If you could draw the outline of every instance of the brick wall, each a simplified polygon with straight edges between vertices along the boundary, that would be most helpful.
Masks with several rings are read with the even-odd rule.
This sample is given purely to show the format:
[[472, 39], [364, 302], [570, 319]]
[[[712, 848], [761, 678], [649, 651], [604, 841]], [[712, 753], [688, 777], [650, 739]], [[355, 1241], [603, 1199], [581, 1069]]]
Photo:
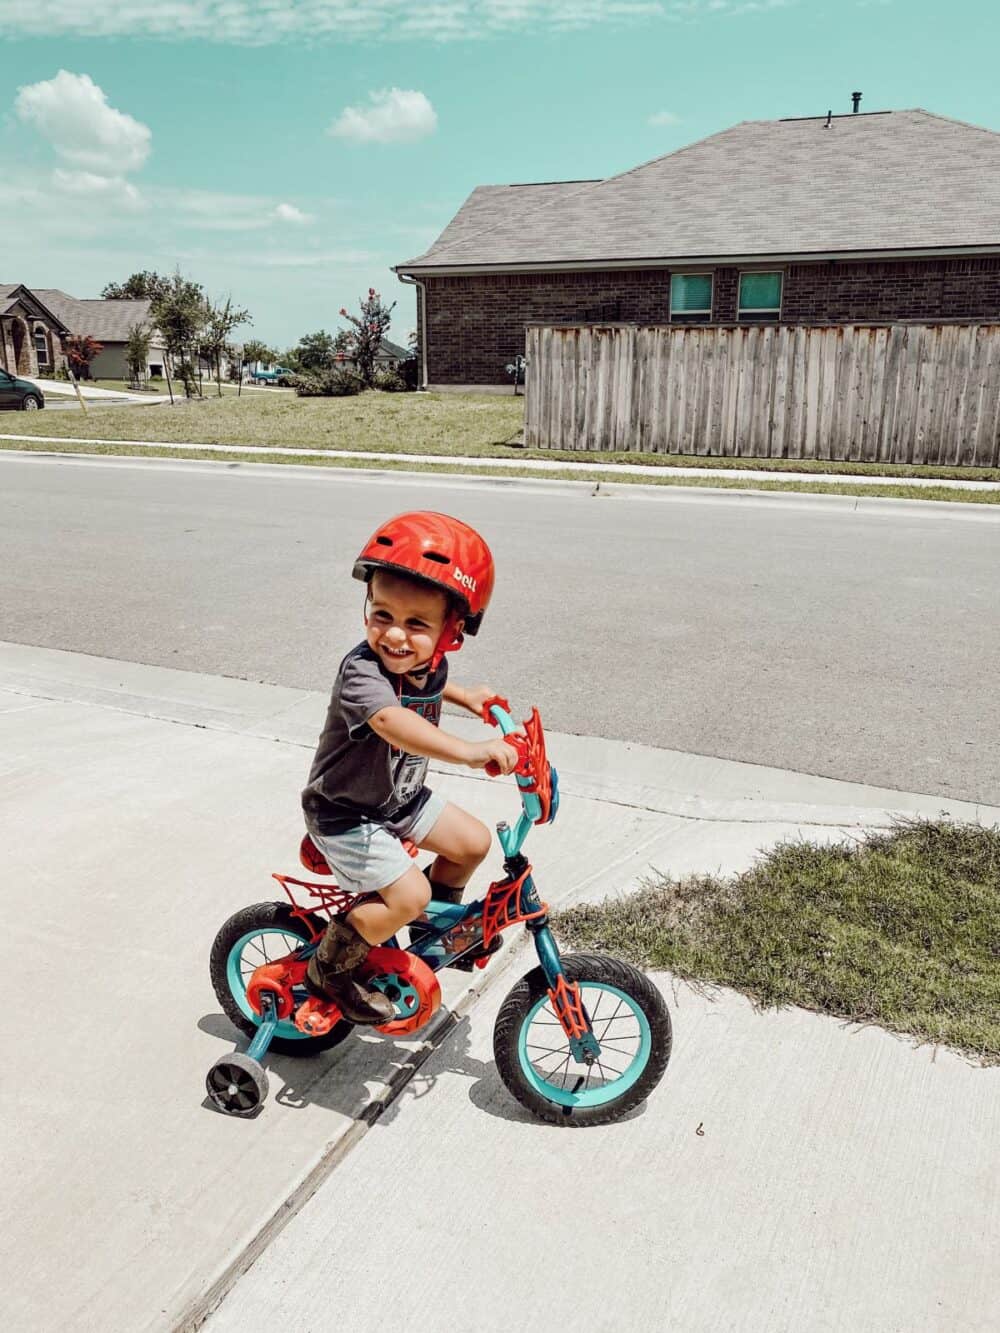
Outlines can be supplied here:
[[[669, 320], [669, 270], [646, 269], [547, 274], [509, 274], [427, 278], [427, 357], [430, 384], [510, 384], [503, 367], [524, 349], [524, 325], [530, 322], [590, 322], [665, 323]], [[1000, 257], [867, 262], [831, 262], [781, 266], [785, 272], [781, 322], [786, 323], [1000, 318]], [[714, 270], [713, 320], [725, 323], [737, 320], [738, 269], [721, 267]]]

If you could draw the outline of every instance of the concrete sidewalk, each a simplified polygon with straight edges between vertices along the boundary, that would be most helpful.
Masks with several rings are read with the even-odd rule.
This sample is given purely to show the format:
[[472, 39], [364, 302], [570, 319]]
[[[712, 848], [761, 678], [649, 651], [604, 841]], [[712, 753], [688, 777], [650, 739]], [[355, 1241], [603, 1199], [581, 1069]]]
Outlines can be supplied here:
[[856, 474], [784, 471], [753, 468], [711, 468], [695, 466], [667, 466], [613, 462], [477, 457], [360, 450], [314, 449], [280, 446], [103, 439], [0, 433], [0, 439], [14, 442], [73, 443], [163, 450], [167, 454], [184, 449], [257, 456], [264, 461], [270, 456], [309, 459], [326, 457], [363, 463], [390, 462], [452, 467], [455, 472], [475, 474], [475, 469], [491, 469], [498, 474], [567, 473], [591, 480], [599, 473], [601, 482], [614, 482], [618, 477], [637, 483], [659, 478], [667, 482], [670, 477], [744, 480], [750, 489], [755, 481], [805, 482], [832, 485], [836, 484], [935, 487], [959, 490], [1000, 491], [1000, 482], [955, 478], [881, 476]]
[[[0, 1254], [8, 1325], [38, 1333], [99, 1327], [103, 1333], [199, 1326], [221, 1329], [361, 1330], [385, 1322], [387, 1288], [406, 1301], [406, 1329], [506, 1330], [561, 1318], [579, 1329], [987, 1329], [998, 1304], [1000, 1070], [978, 1070], [950, 1055], [797, 1011], [759, 1015], [731, 993], [709, 1001], [658, 976], [674, 1016], [677, 1048], [664, 1080], [647, 1105], [616, 1126], [569, 1135], [532, 1121], [502, 1087], [491, 1060], [492, 1019], [505, 994], [534, 958], [509, 947], [481, 974], [442, 973], [445, 1003], [465, 1017], [405, 1043], [362, 1032], [316, 1060], [270, 1059], [271, 1097], [257, 1120], [230, 1121], [205, 1105], [204, 1072], [236, 1040], [207, 983], [207, 952], [218, 925], [239, 906], [280, 896], [268, 872], [296, 869], [299, 791], [327, 702], [324, 695], [0, 643], [0, 830], [8, 853], [3, 888], [9, 959], [31, 959], [33, 984], [9, 987], [3, 1114]], [[541, 891], [552, 905], [628, 891], [648, 869], [736, 871], [781, 837], [840, 838], [906, 811], [997, 821], [1000, 811], [620, 743], [551, 735], [565, 801], [557, 822], [528, 841]], [[491, 824], [517, 809], [512, 784], [438, 773], [433, 784]], [[362, 1110], [418, 1058], [424, 1063], [366, 1134]], [[445, 725], [479, 734], [480, 724], [452, 716]], [[381, 1242], [358, 1242], [358, 1222]]]

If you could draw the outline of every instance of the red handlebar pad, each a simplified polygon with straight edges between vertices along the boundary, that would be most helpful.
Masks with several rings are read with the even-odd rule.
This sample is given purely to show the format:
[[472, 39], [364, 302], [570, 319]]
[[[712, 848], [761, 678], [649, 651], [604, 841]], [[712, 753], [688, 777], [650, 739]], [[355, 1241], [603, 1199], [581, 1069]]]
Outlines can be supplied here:
[[494, 695], [485, 702], [482, 709], [482, 718], [488, 725], [496, 726], [500, 725], [490, 711], [493, 706], [500, 706], [505, 712], [510, 713], [510, 705], [505, 697], [498, 695]]
[[[537, 708], [533, 708], [531, 716], [522, 723], [526, 734], [524, 737], [509, 735], [504, 738], [504, 743], [512, 746], [518, 753], [519, 759], [514, 771], [517, 776], [531, 780], [529, 786], [519, 786], [520, 791], [537, 795], [541, 806], [541, 813], [534, 823], [543, 824], [548, 820], [551, 809], [551, 770], [547, 759], [543, 728]], [[490, 760], [484, 770], [491, 776], [499, 776], [500, 767]]]

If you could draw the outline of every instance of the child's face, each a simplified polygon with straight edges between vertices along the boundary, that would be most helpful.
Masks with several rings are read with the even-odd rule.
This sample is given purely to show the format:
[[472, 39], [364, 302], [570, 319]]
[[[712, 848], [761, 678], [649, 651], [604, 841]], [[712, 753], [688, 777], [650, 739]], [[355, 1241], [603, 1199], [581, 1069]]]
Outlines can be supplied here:
[[366, 618], [367, 642], [389, 671], [399, 675], [414, 670], [430, 659], [438, 642], [447, 616], [448, 602], [443, 592], [379, 571], [372, 578]]

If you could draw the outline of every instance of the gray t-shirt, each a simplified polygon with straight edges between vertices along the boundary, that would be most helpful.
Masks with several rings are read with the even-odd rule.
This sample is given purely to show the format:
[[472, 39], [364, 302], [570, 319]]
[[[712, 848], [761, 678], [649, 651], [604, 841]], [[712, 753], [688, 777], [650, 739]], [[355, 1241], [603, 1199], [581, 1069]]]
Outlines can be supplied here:
[[308, 828], [322, 835], [335, 835], [368, 820], [375, 820], [393, 831], [394, 820], [413, 818], [431, 794], [424, 784], [429, 760], [391, 746], [371, 729], [367, 720], [385, 707], [401, 706], [414, 711], [438, 726], [448, 669], [445, 658], [420, 687], [403, 677], [390, 674], [365, 642], [353, 649], [342, 661], [335, 681], [324, 727], [301, 800]]

